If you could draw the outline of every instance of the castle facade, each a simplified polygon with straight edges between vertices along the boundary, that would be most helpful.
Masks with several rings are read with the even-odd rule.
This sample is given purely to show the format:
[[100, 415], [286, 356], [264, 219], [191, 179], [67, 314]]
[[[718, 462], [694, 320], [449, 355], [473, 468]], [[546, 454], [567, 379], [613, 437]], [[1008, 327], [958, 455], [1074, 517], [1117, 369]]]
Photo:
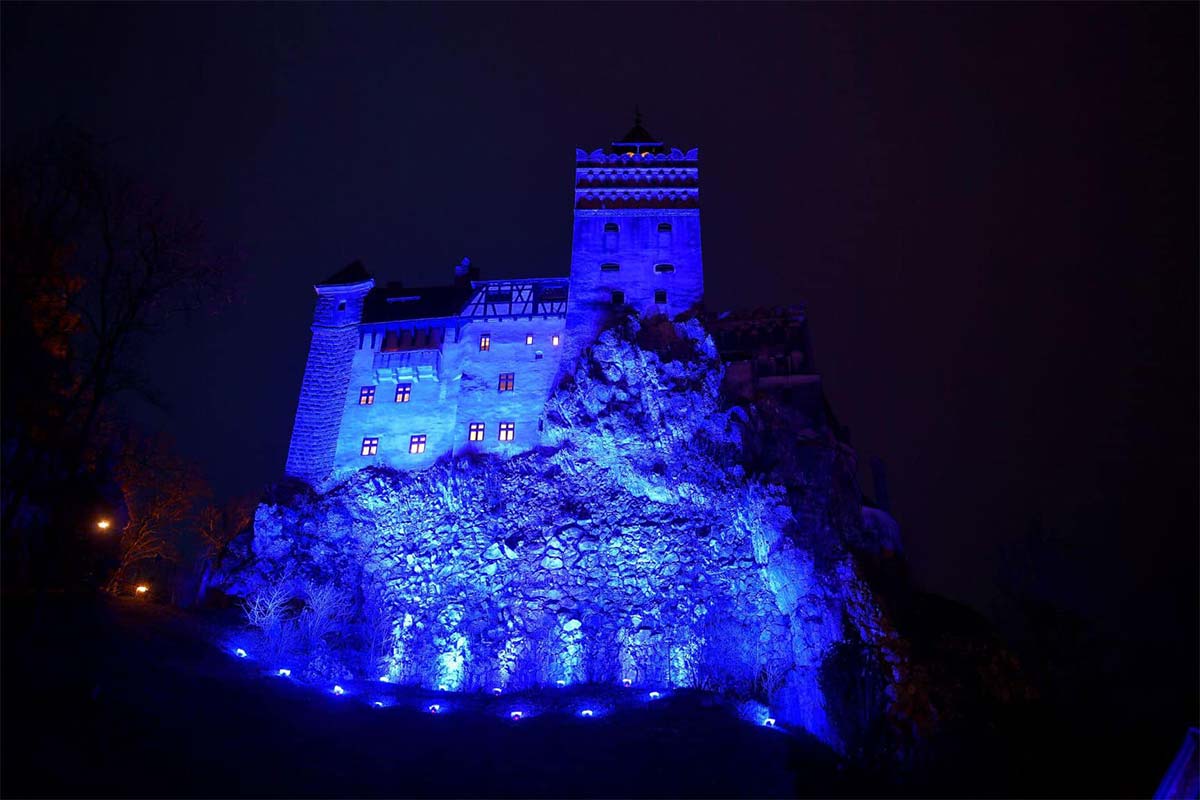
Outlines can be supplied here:
[[[576, 151], [573, 239], [569, 274], [563, 278], [482, 280], [466, 260], [456, 268], [453, 285], [418, 288], [379, 284], [357, 261], [318, 285], [310, 347], [287, 459], [286, 474], [319, 484], [373, 464], [408, 470], [428, 466], [443, 457], [475, 451], [512, 456], [539, 445], [543, 410], [561, 372], [617, 316], [630, 313], [673, 316], [701, 309], [704, 283], [700, 225], [698, 149], [667, 148], [636, 121], [632, 130], [606, 148]], [[808, 385], [819, 394], [802, 309], [792, 308], [768, 321], [770, 343], [761, 336], [762, 324], [735, 315], [714, 317], [719, 347], [724, 342], [745, 378], [743, 390], [760, 377], [794, 388]]]

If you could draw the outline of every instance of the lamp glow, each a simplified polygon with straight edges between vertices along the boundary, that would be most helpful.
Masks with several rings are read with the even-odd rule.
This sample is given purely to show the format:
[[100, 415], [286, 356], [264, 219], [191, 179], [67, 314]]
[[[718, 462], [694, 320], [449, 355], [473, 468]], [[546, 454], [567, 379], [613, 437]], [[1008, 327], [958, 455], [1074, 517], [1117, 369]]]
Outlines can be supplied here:
[[104, 531], [108, 530], [111, 526], [111, 521], [105, 518], [101, 518], [96, 522], [96, 526], [98, 530]]
[[502, 690], [498, 687], [494, 687], [492, 690], [493, 695], [498, 697], [502, 694]]
[[510, 714], [510, 719], [513, 721], [518, 721], [522, 719], [524, 715], [522, 711], [511, 711]]
[[291, 670], [287, 668], [280, 668], [277, 674], [281, 677], [291, 677]]
[[332, 694], [339, 696], [343, 695], [346, 691], [339, 685], [335, 685], [332, 690]]
[[632, 686], [632, 680], [629, 678], [623, 678], [622, 681], [622, 685], [627, 688]]
[[657, 691], [650, 691], [649, 694], [649, 699], [654, 700], [659, 699], [662, 695]]
[[142, 584], [137, 586], [135, 590], [138, 595], [146, 594], [149, 590], [149, 586]]
[[390, 682], [390, 680], [389, 676], [385, 674], [379, 677], [379, 681], [382, 682], [386, 683]]
[[445, 684], [439, 684], [438, 689], [440, 691], [449, 691], [449, 687]]
[[776, 727], [776, 719], [767, 717], [763, 722], [763, 726], [768, 727], [772, 727], [772, 728]]
[[235, 655], [240, 658], [246, 658], [248, 655], [244, 649], [239, 647], [235, 649]]
[[378, 708], [383, 708], [385, 704], [381, 701], [377, 700], [378, 701], [374, 701], [373, 705]]
[[556, 682], [556, 686], [560, 688], [561, 688], [565, 687], [566, 683], [564, 680], [557, 680]]
[[440, 713], [441, 708], [440, 704], [433, 704], [428, 707], [428, 712], [431, 714], [436, 714]]
[[584, 709], [579, 713], [583, 717], [589, 717], [587, 718], [593, 717], [594, 713], [592, 709]]

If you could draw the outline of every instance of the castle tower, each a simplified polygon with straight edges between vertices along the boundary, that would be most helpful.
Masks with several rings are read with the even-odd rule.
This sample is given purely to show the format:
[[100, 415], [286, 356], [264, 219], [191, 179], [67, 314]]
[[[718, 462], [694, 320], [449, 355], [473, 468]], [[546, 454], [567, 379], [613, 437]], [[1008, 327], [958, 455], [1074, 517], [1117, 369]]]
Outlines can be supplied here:
[[318, 484], [332, 473], [354, 354], [358, 347], [364, 304], [367, 295], [374, 286], [374, 281], [360, 262], [355, 262], [315, 287], [317, 298], [312, 328], [312, 337], [287, 459], [286, 474]]
[[678, 315], [701, 302], [703, 293], [697, 148], [686, 151], [667, 147], [642, 126], [639, 113], [632, 129], [608, 148], [576, 152], [575, 205], [565, 359], [578, 354], [612, 318], [631, 309], [645, 316], [656, 314]]

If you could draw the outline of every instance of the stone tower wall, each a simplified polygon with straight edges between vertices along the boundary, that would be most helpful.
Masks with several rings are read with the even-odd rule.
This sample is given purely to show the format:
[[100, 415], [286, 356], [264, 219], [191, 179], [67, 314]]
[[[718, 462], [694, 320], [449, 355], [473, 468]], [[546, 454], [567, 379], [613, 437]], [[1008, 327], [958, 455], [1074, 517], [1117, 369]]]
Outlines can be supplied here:
[[365, 297], [375, 283], [371, 280], [354, 284], [316, 287], [317, 297], [311, 341], [287, 459], [286, 474], [317, 484], [332, 473], [343, 412], [343, 402], [350, 379], [352, 362], [359, 338], [359, 329]]

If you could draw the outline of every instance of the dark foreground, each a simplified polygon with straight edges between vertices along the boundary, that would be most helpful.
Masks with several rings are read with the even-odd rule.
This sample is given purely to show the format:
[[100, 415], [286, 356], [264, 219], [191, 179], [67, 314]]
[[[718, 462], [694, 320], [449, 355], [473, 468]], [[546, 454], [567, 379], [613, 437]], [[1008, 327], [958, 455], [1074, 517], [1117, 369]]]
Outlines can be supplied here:
[[814, 739], [761, 728], [738, 719], [728, 708], [706, 704], [700, 695], [672, 697], [587, 720], [564, 713], [546, 713], [514, 723], [503, 717], [502, 702], [476, 697], [473, 708], [431, 717], [415, 703], [374, 709], [365, 695], [340, 697], [263, 674], [266, 665], [237, 660], [201, 636], [194, 618], [166, 608], [126, 601], [67, 600], [60, 597], [44, 603], [36, 630], [29, 605], [10, 599], [4, 603], [3, 736], [3, 796], [409, 796], [785, 796], [872, 792], [842, 769], [830, 751]]

